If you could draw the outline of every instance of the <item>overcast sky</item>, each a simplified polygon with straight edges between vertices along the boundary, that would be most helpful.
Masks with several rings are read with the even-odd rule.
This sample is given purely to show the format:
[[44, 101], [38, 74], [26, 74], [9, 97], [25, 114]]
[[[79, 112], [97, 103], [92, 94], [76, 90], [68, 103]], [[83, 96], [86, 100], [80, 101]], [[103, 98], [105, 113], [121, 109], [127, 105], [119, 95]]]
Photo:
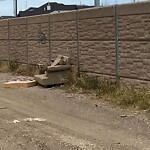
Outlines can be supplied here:
[[[18, 0], [18, 11], [25, 10], [26, 8], [33, 7], [37, 7], [43, 5], [43, 4], [48, 2], [48, 0]], [[0, 0], [0, 16], [13, 15], [13, 0]], [[94, 0], [52, 0], [54, 1], [50, 0], [49, 1], [51, 2], [55, 2], [67, 4], [75, 4], [80, 5], [78, 4], [94, 5]], [[112, 4], [117, 2], [118, 3], [122, 3], [133, 2], [133, 0], [101, 0], [101, 2], [106, 3]], [[137, 1], [139, 0], [135, 0]]]

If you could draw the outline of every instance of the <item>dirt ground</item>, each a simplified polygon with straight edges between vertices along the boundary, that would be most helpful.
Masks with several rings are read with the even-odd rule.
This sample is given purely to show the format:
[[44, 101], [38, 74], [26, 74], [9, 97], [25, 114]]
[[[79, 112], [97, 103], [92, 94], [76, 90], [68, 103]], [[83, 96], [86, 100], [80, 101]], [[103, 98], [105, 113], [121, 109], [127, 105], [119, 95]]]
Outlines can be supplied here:
[[84, 94], [77, 94], [67, 93], [59, 87], [49, 88], [45, 88], [38, 86], [30, 88], [8, 89], [3, 89], [3, 83], [8, 79], [12, 78], [12, 74], [0, 73], [0, 149], [5, 150], [150, 150], [150, 119], [148, 115], [128, 112], [117, 108], [113, 108], [109, 106], [106, 106], [97, 101], [88, 99]]

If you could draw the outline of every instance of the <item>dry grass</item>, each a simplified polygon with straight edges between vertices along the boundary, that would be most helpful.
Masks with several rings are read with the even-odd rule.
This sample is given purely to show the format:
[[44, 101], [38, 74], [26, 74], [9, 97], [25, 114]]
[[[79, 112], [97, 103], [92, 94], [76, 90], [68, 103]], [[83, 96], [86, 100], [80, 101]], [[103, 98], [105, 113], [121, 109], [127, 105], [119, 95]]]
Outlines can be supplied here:
[[31, 65], [33, 66], [22, 65], [15, 62], [8, 62], [2, 63], [4, 62], [0, 62], [0, 72], [12, 72], [14, 74], [28, 76], [34, 76], [35, 74], [39, 74], [39, 72], [38, 70], [35, 66]]
[[109, 103], [117, 105], [124, 108], [129, 108], [133, 109], [146, 110], [150, 112], [150, 90], [148, 89], [137, 89], [133, 86], [129, 87], [125, 86], [118, 86], [115, 82], [109, 81], [101, 81], [96, 78], [90, 77], [85, 75], [78, 78], [79, 77], [74, 78], [70, 77], [67, 81], [67, 85], [71, 86], [70, 90], [71, 89], [74, 91], [82, 90], [84, 92], [89, 94], [90, 93], [96, 95], [96, 99], [97, 98], [102, 101], [109, 102]]
[[17, 71], [16, 69], [14, 73], [21, 75], [27, 76], [31, 76], [32, 78], [35, 74], [39, 74], [39, 73], [35, 66], [31, 66], [25, 67], [19, 66], [17, 69]]
[[6, 73], [4, 72], [9, 72], [8, 66], [6, 65], [2, 65], [4, 66], [0, 66], [0, 72]]
[[[65, 84], [68, 85], [69, 85], [69, 89], [71, 89], [71, 91], [82, 91], [85, 93], [94, 93], [98, 99], [103, 101], [108, 102], [112, 104], [118, 105], [125, 108], [132, 108], [136, 109], [147, 110], [150, 112], [150, 90], [148, 89], [135, 89], [132, 85], [131, 87], [123, 86], [118, 86], [115, 82], [109, 81], [101, 81], [96, 78], [84, 75], [79, 78], [75, 75], [77, 75], [76, 73], [71, 75], [70, 76]], [[23, 67], [19, 65], [14, 62], [6, 63], [1, 63], [0, 61], [0, 72], [10, 72], [10, 71], [16, 74], [26, 75], [29, 76], [33, 76], [38, 73], [35, 67], [31, 66], [25, 67]]]

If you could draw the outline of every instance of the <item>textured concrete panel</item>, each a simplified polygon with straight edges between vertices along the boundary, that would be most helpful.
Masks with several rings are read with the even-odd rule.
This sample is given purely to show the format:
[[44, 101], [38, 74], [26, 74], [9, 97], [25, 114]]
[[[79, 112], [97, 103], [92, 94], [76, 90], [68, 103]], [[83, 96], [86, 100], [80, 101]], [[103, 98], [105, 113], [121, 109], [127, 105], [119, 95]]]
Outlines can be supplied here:
[[8, 26], [8, 19], [1, 19], [0, 22], [0, 27], [5, 26], [5, 27]]
[[0, 28], [0, 39], [4, 39], [7, 40], [8, 38], [8, 26], [3, 26], [1, 27]]
[[115, 13], [114, 8], [115, 7], [111, 6], [109, 7], [96, 7], [84, 9], [79, 10], [79, 19], [81, 19], [82, 21], [82, 19], [97, 18], [103, 18], [107, 17], [114, 16], [114, 11]]
[[64, 21], [60, 22], [55, 22], [51, 23], [50, 27], [51, 39], [54, 40], [76, 40], [77, 38], [76, 23], [76, 21]]
[[119, 64], [120, 75], [124, 77], [145, 80], [150, 80], [150, 46], [150, 42], [138, 42], [122, 41], [124, 42], [120, 42], [119, 50], [120, 52], [120, 66]]
[[130, 15], [145, 14], [146, 14], [150, 13], [150, 8], [149, 10], [150, 6], [150, 2], [143, 2], [141, 3], [135, 3], [127, 4], [119, 5], [118, 10], [118, 14], [121, 15], [125, 16], [126, 14], [127, 16]]
[[143, 14], [139, 15], [123, 16], [119, 17], [119, 36], [120, 40], [140, 40], [138, 41], [143, 40], [150, 40], [150, 14], [141, 15]]
[[80, 41], [80, 45], [81, 57], [80, 59], [81, 69], [83, 71], [97, 73], [109, 75], [114, 75], [115, 73], [115, 43], [112, 41], [82, 41], [81, 43]]
[[26, 25], [17, 25], [15, 26], [10, 26], [9, 29], [9, 35], [10, 39], [15, 40], [15, 39], [20, 40], [25, 40], [26, 38]]
[[[11, 61], [16, 61], [24, 63], [35, 64], [49, 64], [50, 54], [54, 60], [59, 54], [67, 56], [71, 58], [71, 63], [77, 65], [77, 15], [79, 15], [79, 41], [81, 71], [83, 71], [101, 76], [115, 77], [115, 19], [114, 15], [115, 11], [114, 6], [101, 8], [99, 7], [86, 9], [77, 11], [73, 11], [55, 14], [35, 16], [24, 18], [11, 19], [7, 20], [0, 20], [0, 59], [6, 60], [10, 57]], [[119, 33], [118, 31], [119, 49], [119, 69], [122, 81], [127, 81], [126, 79], [133, 80], [143, 84], [150, 81], [150, 8], [149, 10], [150, 3], [137, 3], [135, 4], [131, 4], [118, 6], [118, 15], [119, 13], [118, 23]], [[43, 37], [46, 43], [42, 43]], [[9, 43], [10, 41], [10, 53], [9, 50]], [[8, 30], [8, 22], [9, 24], [9, 33]], [[49, 45], [49, 39], [50, 41], [50, 48]]]
[[71, 64], [77, 64], [77, 42], [73, 41], [52, 41], [51, 44], [52, 55], [52, 59], [54, 59], [58, 56], [56, 55], [63, 55], [68, 56], [71, 60]]
[[48, 41], [49, 37], [49, 24], [47, 23], [41, 23], [43, 24], [39, 23], [37, 24], [28, 24], [27, 27], [27, 34], [28, 40], [39, 40], [40, 33], [43, 33]]
[[11, 26], [22, 25], [26, 24], [26, 17], [21, 17], [23, 18], [20, 17], [18, 18], [14, 18], [8, 19], [10, 27]]
[[8, 41], [7, 40], [3, 41], [5, 40], [0, 40], [0, 60], [8, 60], [9, 58], [9, 48]]
[[76, 18], [76, 11], [72, 10], [73, 11], [68, 11], [66, 15], [66, 12], [63, 12], [55, 14], [50, 14], [50, 21], [51, 23], [54, 22], [70, 21], [77, 19]]
[[26, 45], [26, 41], [10, 41], [10, 60], [13, 61], [19, 62], [22, 63], [27, 63], [27, 52]]
[[150, 86], [150, 81], [139, 80], [137, 79], [125, 78], [121, 78], [121, 85], [122, 83], [128, 86], [134, 85], [133, 86], [138, 89], [145, 88], [149, 88]]
[[28, 60], [29, 64], [48, 64], [49, 62], [49, 45], [48, 41], [46, 44], [41, 44], [40, 42], [36, 41], [29, 41], [28, 44]]
[[49, 21], [49, 14], [45, 14], [41, 15], [31, 16], [27, 17], [27, 24], [35, 24], [48, 23]]
[[109, 17], [107, 18], [100, 18], [90, 19], [80, 20], [79, 23], [79, 34], [80, 40], [95, 40], [99, 39], [104, 40], [111, 40], [115, 38], [114, 32], [115, 33], [114, 19], [113, 17]]

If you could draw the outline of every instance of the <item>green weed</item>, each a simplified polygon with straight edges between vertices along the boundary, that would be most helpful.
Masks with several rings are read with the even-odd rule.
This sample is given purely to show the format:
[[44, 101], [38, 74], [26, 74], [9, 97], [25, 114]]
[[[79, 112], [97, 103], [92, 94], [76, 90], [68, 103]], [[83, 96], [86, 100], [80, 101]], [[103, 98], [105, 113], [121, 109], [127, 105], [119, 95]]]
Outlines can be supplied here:
[[18, 69], [19, 65], [19, 64], [13, 61], [11, 61], [8, 63], [8, 67], [10, 71], [16, 71]]

